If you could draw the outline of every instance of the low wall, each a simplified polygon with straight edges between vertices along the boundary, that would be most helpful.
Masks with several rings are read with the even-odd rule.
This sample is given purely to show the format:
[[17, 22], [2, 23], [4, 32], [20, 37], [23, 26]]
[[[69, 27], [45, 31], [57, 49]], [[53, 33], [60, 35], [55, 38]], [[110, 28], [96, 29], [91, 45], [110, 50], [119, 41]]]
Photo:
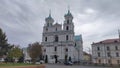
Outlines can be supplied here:
[[45, 68], [45, 65], [37, 65], [33, 66], [27, 66], [15, 67], [18, 68]]

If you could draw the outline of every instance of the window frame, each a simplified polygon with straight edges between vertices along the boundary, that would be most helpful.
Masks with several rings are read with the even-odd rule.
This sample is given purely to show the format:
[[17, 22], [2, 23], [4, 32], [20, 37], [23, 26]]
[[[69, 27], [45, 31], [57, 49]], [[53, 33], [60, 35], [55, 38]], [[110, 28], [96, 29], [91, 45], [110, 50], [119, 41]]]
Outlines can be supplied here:
[[45, 36], [45, 42], [49, 41], [48, 40], [47, 36], [46, 38]]
[[69, 35], [66, 35], [66, 41], [70, 40], [69, 39]]

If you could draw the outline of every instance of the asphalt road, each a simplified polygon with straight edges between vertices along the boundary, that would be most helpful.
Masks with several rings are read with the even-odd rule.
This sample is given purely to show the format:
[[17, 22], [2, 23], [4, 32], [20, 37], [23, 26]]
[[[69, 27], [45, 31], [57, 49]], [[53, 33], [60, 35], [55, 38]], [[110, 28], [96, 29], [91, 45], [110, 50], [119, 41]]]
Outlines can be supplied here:
[[65, 66], [67, 65], [54, 64], [46, 64], [46, 68], [111, 68], [109, 67], [105, 67], [93, 66], [85, 66], [76, 65], [68, 66], [70, 65]]

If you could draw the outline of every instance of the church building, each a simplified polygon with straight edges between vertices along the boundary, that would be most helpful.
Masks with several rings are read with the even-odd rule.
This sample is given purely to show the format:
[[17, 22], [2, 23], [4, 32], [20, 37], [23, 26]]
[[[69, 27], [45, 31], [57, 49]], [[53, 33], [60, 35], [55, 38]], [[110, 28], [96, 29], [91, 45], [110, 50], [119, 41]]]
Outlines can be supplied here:
[[48, 63], [54, 63], [68, 61], [79, 61], [83, 60], [83, 46], [82, 35], [79, 35], [75, 36], [74, 29], [75, 25], [74, 27], [73, 17], [69, 9], [67, 13], [67, 14], [64, 15], [64, 17], [65, 19], [63, 24], [55, 23], [54, 24], [54, 19], [52, 17], [50, 12], [49, 16], [46, 18], [45, 19], [45, 23], [43, 27], [42, 40], [43, 50], [43, 54], [48, 61]]

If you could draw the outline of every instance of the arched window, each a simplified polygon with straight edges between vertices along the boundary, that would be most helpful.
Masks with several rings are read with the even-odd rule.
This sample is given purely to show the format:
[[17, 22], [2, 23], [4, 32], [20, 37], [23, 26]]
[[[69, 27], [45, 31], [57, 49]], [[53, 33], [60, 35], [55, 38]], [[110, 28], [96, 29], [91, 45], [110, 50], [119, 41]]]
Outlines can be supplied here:
[[68, 52], [68, 48], [66, 48], [65, 51]]
[[69, 30], [69, 28], [70, 27], [66, 26], [66, 30]]
[[46, 28], [46, 31], [48, 31], [48, 28]]
[[55, 45], [54, 51], [57, 51], [57, 47]]
[[66, 36], [66, 40], [69, 40], [69, 38], [67, 34]]
[[59, 40], [58, 35], [55, 35], [55, 42], [58, 42]]
[[45, 41], [47, 42], [47, 37], [45, 37]]

